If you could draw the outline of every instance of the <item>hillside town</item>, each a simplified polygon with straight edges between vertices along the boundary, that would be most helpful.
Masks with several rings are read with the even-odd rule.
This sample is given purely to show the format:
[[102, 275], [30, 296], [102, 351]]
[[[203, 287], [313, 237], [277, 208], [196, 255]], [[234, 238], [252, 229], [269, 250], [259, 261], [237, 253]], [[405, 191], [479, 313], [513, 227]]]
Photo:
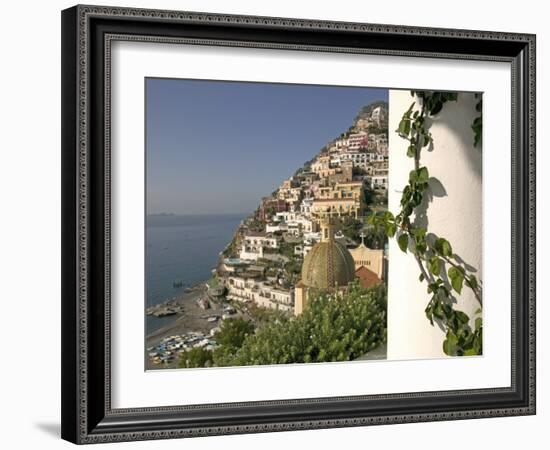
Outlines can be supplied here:
[[349, 129], [327, 144], [315, 157], [282, 183], [270, 196], [263, 198], [254, 214], [242, 222], [233, 239], [223, 253], [215, 273], [228, 300], [245, 303], [253, 303], [259, 306], [299, 314], [294, 299], [300, 287], [300, 275], [304, 258], [321, 239], [321, 222], [324, 217], [336, 218], [340, 229], [335, 234], [335, 239], [350, 250], [353, 257], [357, 276], [365, 287], [381, 282], [385, 277], [386, 267], [383, 242], [378, 242], [376, 248], [368, 248], [364, 243], [363, 217], [371, 211], [386, 209], [387, 203], [388, 167], [388, 110], [386, 102], [379, 102], [363, 107]]

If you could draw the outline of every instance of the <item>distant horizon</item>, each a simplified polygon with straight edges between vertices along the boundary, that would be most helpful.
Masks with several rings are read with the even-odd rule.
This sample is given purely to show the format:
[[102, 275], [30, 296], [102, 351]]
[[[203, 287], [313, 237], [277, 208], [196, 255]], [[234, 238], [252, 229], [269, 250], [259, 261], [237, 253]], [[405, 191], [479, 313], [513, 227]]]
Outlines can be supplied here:
[[212, 215], [249, 214], [256, 209], [261, 199], [268, 195], [318, 153], [322, 147], [348, 129], [361, 108], [377, 101], [388, 102], [388, 89], [361, 87], [307, 85], [250, 82], [146, 78], [146, 215]]

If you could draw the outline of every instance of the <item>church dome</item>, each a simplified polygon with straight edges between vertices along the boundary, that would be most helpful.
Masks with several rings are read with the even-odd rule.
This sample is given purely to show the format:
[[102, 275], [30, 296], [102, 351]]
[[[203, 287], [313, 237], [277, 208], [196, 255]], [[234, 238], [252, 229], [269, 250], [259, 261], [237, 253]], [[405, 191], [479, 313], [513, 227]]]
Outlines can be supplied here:
[[338, 287], [344, 287], [355, 278], [355, 263], [353, 257], [345, 246], [334, 240], [334, 236], [330, 227], [322, 227], [322, 240], [314, 246], [306, 255], [302, 268], [302, 283], [307, 287], [327, 290]]

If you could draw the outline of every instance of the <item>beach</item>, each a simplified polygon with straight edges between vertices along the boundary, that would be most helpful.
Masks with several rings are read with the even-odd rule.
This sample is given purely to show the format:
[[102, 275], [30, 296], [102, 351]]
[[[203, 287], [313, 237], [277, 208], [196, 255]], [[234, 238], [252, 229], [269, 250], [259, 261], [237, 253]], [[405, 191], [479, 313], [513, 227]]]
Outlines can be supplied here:
[[[178, 359], [176, 356], [172, 361], [155, 364], [149, 355], [152, 348], [156, 348], [161, 344], [163, 340], [171, 336], [181, 336], [193, 332], [208, 337], [213, 329], [219, 327], [223, 319], [222, 318], [227, 312], [227, 303], [213, 301], [209, 299], [208, 303], [210, 307], [206, 309], [201, 308], [197, 302], [202, 298], [208, 298], [207, 289], [205, 284], [201, 283], [176, 296], [171, 302], [183, 308], [183, 311], [172, 316], [173, 318], [170, 323], [150, 333], [145, 339], [145, 360], [146, 370], [150, 370], [174, 368], [178, 367]], [[231, 317], [238, 317], [243, 314], [236, 312]], [[209, 322], [208, 318], [216, 317], [217, 320]]]
[[205, 310], [198, 306], [197, 301], [206, 295], [207, 287], [203, 284], [199, 284], [189, 289], [189, 291], [181, 293], [172, 301], [183, 308], [183, 312], [174, 315], [169, 323], [154, 331], [147, 335], [145, 339], [146, 355], [145, 353], [146, 365], [146, 370], [156, 369], [171, 368], [177, 367], [177, 363], [163, 364], [153, 364], [147, 354], [147, 349], [157, 345], [167, 336], [183, 334], [190, 331], [196, 331], [208, 333], [210, 329], [216, 326], [216, 323], [210, 323], [202, 317], [213, 314], [220, 313], [213, 302], [210, 302], [212, 307]]

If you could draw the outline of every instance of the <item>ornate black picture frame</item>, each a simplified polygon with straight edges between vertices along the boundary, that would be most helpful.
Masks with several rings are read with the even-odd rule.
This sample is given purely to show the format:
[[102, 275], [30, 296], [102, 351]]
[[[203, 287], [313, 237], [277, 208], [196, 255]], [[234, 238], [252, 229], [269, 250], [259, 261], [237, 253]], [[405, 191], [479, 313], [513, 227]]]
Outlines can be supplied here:
[[[321, 21], [90, 6], [76, 6], [62, 11], [62, 437], [76, 444], [352, 426], [535, 414], [535, 35]], [[198, 44], [336, 52], [509, 62], [512, 68], [512, 212], [512, 360], [511, 387], [501, 388], [286, 400], [204, 405], [115, 409], [111, 408], [110, 299], [110, 44], [116, 40], [139, 40], [164, 43], [191, 42]]]

